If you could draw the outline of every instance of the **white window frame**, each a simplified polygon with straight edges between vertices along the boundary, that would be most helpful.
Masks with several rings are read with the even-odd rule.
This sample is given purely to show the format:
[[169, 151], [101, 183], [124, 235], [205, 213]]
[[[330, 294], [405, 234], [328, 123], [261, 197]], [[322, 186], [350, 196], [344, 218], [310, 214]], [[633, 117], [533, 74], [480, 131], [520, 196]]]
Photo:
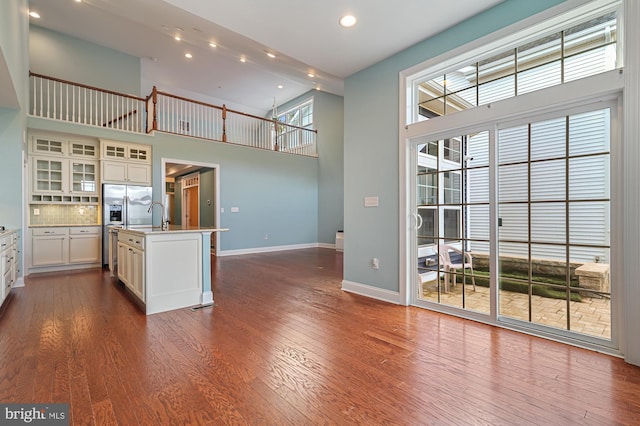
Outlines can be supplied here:
[[[589, 1], [581, 0], [569, 0], [564, 3], [417, 65], [399, 73], [399, 171], [400, 175], [399, 202], [399, 237], [400, 241], [399, 300], [406, 305], [410, 304], [410, 283], [414, 278], [415, 262], [408, 258], [412, 242], [408, 232], [415, 227], [415, 219], [410, 213], [415, 206], [409, 196], [411, 187], [415, 182], [409, 139], [418, 135], [445, 133], [449, 130], [467, 128], [472, 130], [501, 116], [504, 120], [515, 120], [527, 114], [548, 110], [550, 105], [568, 108], [600, 99], [620, 98], [622, 154], [620, 180], [629, 183], [611, 189], [622, 202], [621, 221], [612, 232], [612, 249], [624, 255], [612, 263], [612, 269], [619, 268], [621, 288], [617, 295], [619, 315], [611, 320], [619, 324], [619, 353], [630, 363], [640, 365], [640, 340], [633, 330], [633, 324], [640, 323], [640, 311], [636, 308], [640, 297], [640, 284], [637, 280], [637, 266], [640, 262], [640, 197], [638, 189], [640, 185], [640, 144], [624, 143], [640, 138], [640, 100], [637, 95], [640, 91], [640, 56], [636, 46], [625, 45], [624, 40], [640, 40], [640, 29], [636, 24], [640, 19], [640, 1], [622, 0], [622, 12], [619, 16], [618, 66], [625, 68], [616, 70], [502, 101], [493, 105], [487, 105], [466, 111], [462, 119], [455, 114], [408, 125], [413, 119], [412, 103], [413, 90], [411, 77], [425, 78], [425, 70], [432, 70], [435, 75], [462, 63], [471, 62], [481, 54], [502, 51], [507, 44], [520, 40], [518, 44], [578, 21], [584, 20], [587, 14], [609, 11], [613, 2], [604, 0]], [[554, 92], [553, 99], [547, 96]]]
[[[276, 131], [276, 140], [282, 144], [283, 140], [288, 142], [291, 138], [297, 142], [293, 147], [287, 145], [288, 149], [302, 146], [304, 142], [301, 132], [303, 131], [296, 128], [296, 127], [313, 130], [315, 109], [314, 102], [314, 98], [311, 97], [289, 108], [282, 112], [275, 112], [275, 118], [277, 122], [295, 127], [286, 127], [286, 130], [279, 134]], [[312, 106], [311, 122], [302, 126], [303, 108], [308, 105]], [[300, 123], [296, 124], [292, 124], [287, 121], [287, 115], [295, 111], [298, 111], [298, 116]], [[279, 149], [284, 149], [281, 145]]]
[[[596, 0], [592, 2], [587, 2], [583, 0], [569, 0], [562, 5], [544, 12], [531, 18], [455, 49], [448, 53], [429, 60], [408, 69], [400, 73], [400, 89], [401, 105], [406, 105], [406, 109], [400, 111], [401, 119], [400, 123], [407, 125], [424, 120], [418, 113], [415, 85], [418, 82], [436, 78], [464, 66], [501, 53], [571, 27], [579, 23], [618, 9], [620, 17], [620, 0]], [[618, 30], [619, 37], [617, 45], [617, 67], [622, 68], [624, 64], [622, 25]], [[534, 20], [539, 22], [528, 22]]]

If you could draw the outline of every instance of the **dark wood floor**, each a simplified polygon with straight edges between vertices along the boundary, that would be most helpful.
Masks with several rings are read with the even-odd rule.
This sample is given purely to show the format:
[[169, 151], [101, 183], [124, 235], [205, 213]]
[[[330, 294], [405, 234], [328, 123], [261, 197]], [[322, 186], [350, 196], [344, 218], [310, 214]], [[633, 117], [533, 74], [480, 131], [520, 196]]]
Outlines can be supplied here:
[[0, 402], [70, 402], [72, 424], [169, 425], [196, 424], [299, 425], [322, 424], [489, 425], [640, 424], [640, 369], [616, 358], [416, 308], [395, 306], [341, 291], [342, 255], [326, 248], [213, 259], [212, 269], [216, 307], [193, 311], [186, 309], [145, 317], [128, 298], [124, 290], [102, 270], [29, 276], [24, 288], [15, 289], [0, 319]]

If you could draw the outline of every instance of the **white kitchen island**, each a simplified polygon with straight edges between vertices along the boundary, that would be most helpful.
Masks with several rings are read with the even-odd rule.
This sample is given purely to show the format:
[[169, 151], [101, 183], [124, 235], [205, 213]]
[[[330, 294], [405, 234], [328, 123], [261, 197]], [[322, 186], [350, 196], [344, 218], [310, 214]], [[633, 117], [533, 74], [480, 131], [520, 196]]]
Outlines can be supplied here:
[[117, 265], [118, 277], [139, 301], [147, 315], [192, 306], [206, 306], [212, 304], [210, 246], [211, 233], [229, 230], [224, 228], [196, 228], [171, 225], [168, 230], [163, 230], [159, 227], [135, 227], [113, 228], [110, 232], [117, 232]]

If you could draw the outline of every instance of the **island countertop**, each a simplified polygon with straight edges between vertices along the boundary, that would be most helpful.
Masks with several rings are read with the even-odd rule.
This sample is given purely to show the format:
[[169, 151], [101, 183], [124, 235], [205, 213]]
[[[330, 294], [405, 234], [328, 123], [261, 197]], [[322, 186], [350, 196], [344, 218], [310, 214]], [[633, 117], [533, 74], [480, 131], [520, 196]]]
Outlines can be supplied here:
[[191, 233], [214, 232], [221, 232], [228, 231], [230, 228], [199, 227], [176, 225], [169, 225], [168, 229], [164, 230], [159, 226], [109, 226], [110, 230], [114, 232], [124, 231], [142, 234], [142, 235], [153, 234], [182, 233]]

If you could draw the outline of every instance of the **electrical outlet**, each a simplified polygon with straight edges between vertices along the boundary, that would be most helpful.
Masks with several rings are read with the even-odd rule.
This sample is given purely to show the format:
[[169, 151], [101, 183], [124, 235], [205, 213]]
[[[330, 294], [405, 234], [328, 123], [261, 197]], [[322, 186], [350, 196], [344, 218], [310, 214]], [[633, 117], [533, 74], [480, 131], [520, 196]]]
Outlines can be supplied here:
[[34, 216], [39, 216], [40, 214], [40, 209], [38, 208], [34, 208], [33, 213]]
[[371, 263], [371, 267], [376, 270], [379, 269], [379, 259], [377, 258], [372, 258]]
[[267, 240], [269, 239], [269, 234], [267, 233], [264, 234], [264, 239]]

